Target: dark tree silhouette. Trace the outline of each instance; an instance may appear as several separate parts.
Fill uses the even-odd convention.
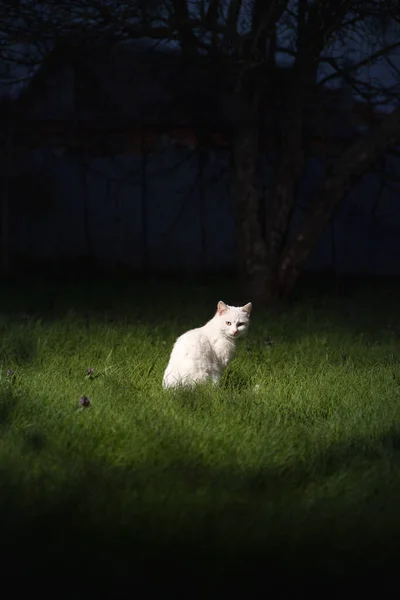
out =
[[[237,230],[240,273],[251,297],[259,301],[290,295],[302,265],[338,204],[346,194],[354,179],[370,168],[380,156],[400,141],[400,125],[397,87],[383,89],[357,78],[357,71],[362,65],[384,58],[389,62],[392,51],[400,46],[400,36],[388,41],[388,32],[399,25],[399,13],[396,2],[337,0],[202,0],[193,3],[186,0],[125,0],[117,3],[107,0],[42,0],[3,0],[1,4],[3,16],[3,34],[0,51],[8,60],[19,60],[20,43],[27,43],[45,49],[60,37],[72,38],[81,44],[93,43],[99,39],[113,41],[143,39],[178,41],[184,58],[189,65],[206,60],[214,81],[226,81],[226,73],[230,72],[230,88],[226,90],[236,108],[231,145],[237,204]],[[306,159],[307,135],[305,125],[307,112],[319,96],[321,89],[336,77],[349,84],[369,103],[391,101],[394,112],[383,117],[373,130],[356,141],[327,169],[325,181],[321,185],[299,229],[290,237],[288,232],[298,184]],[[269,110],[277,124],[278,154],[273,186],[269,193],[265,223],[260,222],[260,204],[262,197],[260,170],[262,166],[260,155],[261,138]],[[370,36],[369,53],[357,62],[349,62],[344,49],[342,58],[335,58],[331,51],[333,44],[344,46],[349,35]],[[294,61],[286,89],[272,107],[277,82],[276,51],[286,52]],[[318,69],[323,62],[333,70],[323,81],[318,80]],[[285,44],[279,41],[283,30],[285,34]]]

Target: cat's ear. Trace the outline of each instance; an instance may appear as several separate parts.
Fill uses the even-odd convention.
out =
[[[252,310],[252,303],[250,302],[248,303],[242,307],[242,311],[246,312],[248,314],[249,318]]]
[[[228,308],[228,307],[223,301],[219,301],[217,305],[217,311],[219,315],[222,315]]]

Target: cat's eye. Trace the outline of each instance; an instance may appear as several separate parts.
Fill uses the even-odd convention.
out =
[[[244,325],[244,323],[242,322],[238,322],[240,323],[237,323],[238,328],[239,327]]]
[[[229,326],[231,326],[231,322],[230,321],[226,321],[226,325]]]

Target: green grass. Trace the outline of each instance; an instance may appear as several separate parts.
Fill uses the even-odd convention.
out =
[[[173,393],[162,390],[161,380],[174,339],[186,329],[205,323],[220,298],[231,304],[249,301],[226,283],[165,285],[161,282],[129,284],[112,281],[81,284],[2,284],[0,308],[0,497],[1,539],[8,563],[24,574],[71,574],[84,571],[87,577],[148,576],[152,585],[156,576],[191,577],[211,590],[226,577],[247,585],[277,575],[337,577],[390,569],[400,557],[395,543],[400,533],[400,325],[398,318],[399,290],[393,286],[386,294],[378,285],[364,285],[334,300],[327,294],[305,292],[282,310],[254,309],[252,326],[218,388]],[[84,394],[92,400],[90,408],[80,408],[79,399]],[[86,376],[87,368],[95,368],[93,377]]]

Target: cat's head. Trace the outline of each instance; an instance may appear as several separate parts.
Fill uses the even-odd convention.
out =
[[[250,318],[252,307],[252,303],[249,303],[241,307],[230,306],[219,300],[217,308],[216,318],[219,324],[221,332],[228,338],[239,338],[247,332],[250,322]]]

